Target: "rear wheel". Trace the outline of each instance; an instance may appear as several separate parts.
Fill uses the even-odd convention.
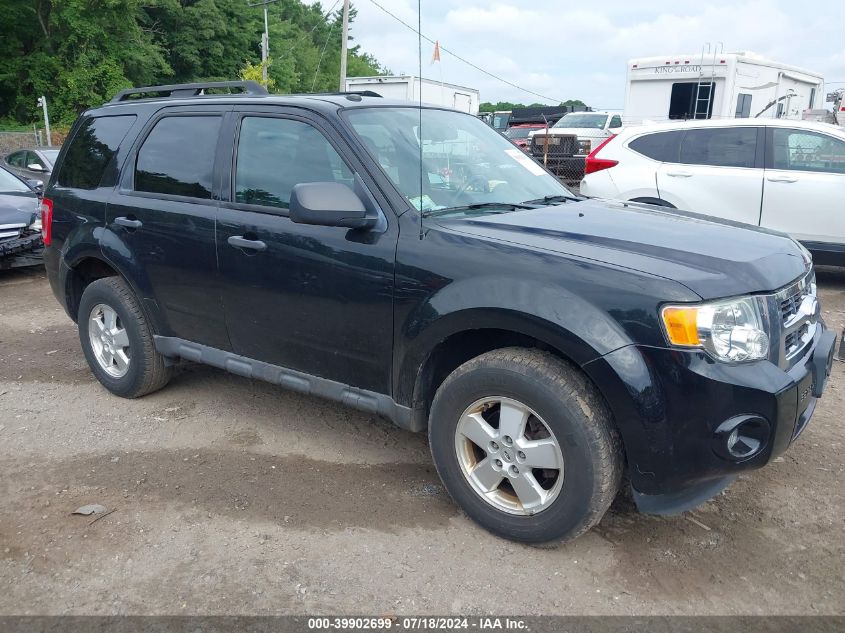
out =
[[[619,439],[602,398],[581,372],[552,355],[534,350],[510,348],[487,353],[460,366],[442,383],[433,401],[429,429],[430,444],[436,467],[449,493],[469,516],[490,531],[507,538],[528,542],[542,542],[573,539],[598,523],[618,491],[623,459]]]
[[[137,299],[125,281],[118,277],[109,277],[93,281],[84,291],[79,305],[78,324],[81,344],[90,368],[99,381],[111,392],[121,397],[135,398],[160,389],[169,381],[171,370],[164,357],[155,350],[152,332]]]

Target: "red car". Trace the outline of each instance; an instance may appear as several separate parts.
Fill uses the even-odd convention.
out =
[[[545,124],[539,123],[526,123],[522,124],[516,124],[509,127],[504,134],[511,142],[525,152],[530,152],[530,147],[529,134],[531,131],[540,130],[545,128]]]

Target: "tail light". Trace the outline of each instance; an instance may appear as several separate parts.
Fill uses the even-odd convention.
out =
[[[616,135],[611,135],[590,153],[585,160],[585,175],[593,173],[610,168],[618,164],[618,161],[615,160],[596,158],[599,153],[610,141],[614,139]]]
[[[51,242],[52,234],[53,204],[52,200],[45,198],[41,202],[41,229],[43,242],[45,246],[49,246]]]

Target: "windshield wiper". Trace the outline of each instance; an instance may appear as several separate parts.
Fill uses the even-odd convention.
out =
[[[511,211],[519,209],[532,209],[536,208],[536,204],[532,204],[527,202],[519,203],[497,202],[485,202],[481,203],[477,203],[430,210],[423,212],[423,217],[428,217],[445,214],[468,211],[491,209],[496,209],[504,211]]]
[[[580,201],[583,199],[569,195],[548,195],[541,198],[526,201],[522,204],[540,204],[559,203],[571,201]]]

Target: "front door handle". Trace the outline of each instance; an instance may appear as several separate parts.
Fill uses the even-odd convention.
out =
[[[114,219],[114,224],[122,226],[133,229],[137,229],[142,227],[143,223],[139,220],[126,217],[118,217]]]
[[[685,171],[669,171],[671,172],[667,172],[667,176],[685,178],[690,177],[693,175],[691,172]]]
[[[793,183],[797,182],[798,178],[791,176],[767,176],[767,180],[771,182],[782,183]]]
[[[262,251],[266,250],[267,246],[265,242],[258,240],[251,240],[241,236],[232,236],[227,239],[228,244],[234,247],[258,251]]]

